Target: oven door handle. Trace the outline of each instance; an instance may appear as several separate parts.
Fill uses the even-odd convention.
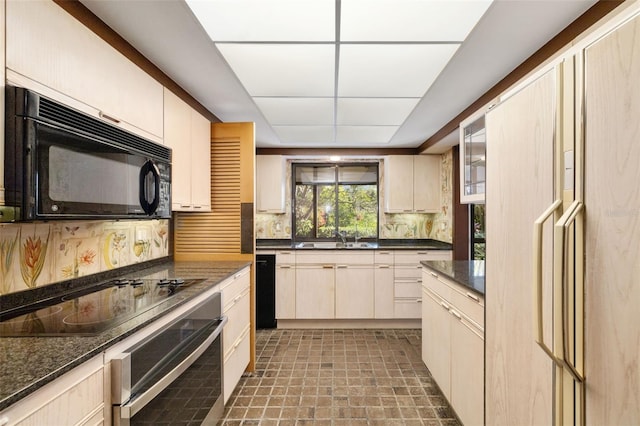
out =
[[[152,386],[148,390],[126,404],[124,404],[120,407],[120,418],[125,419],[130,419],[166,388],[195,362],[209,347],[221,333],[228,319],[225,315],[219,318],[221,321],[215,329],[199,347],[165,376]]]

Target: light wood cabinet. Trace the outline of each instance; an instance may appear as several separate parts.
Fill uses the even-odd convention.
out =
[[[335,305],[335,317],[339,319],[369,319],[374,318],[374,271],[371,264],[368,265],[336,264],[335,283],[336,298]]]
[[[553,362],[535,342],[531,282],[533,274],[533,224],[542,213],[554,203],[554,173],[556,94],[556,71],[550,70],[489,111],[486,116],[487,139],[491,141],[490,160],[487,175],[486,203],[488,207],[486,219],[487,236],[486,273],[487,280],[486,293],[487,306],[486,313],[486,423],[493,425],[536,424],[553,424]],[[550,218],[543,230],[542,265],[553,265],[551,224],[560,218]],[[547,267],[543,277],[543,295],[551,295],[551,268]],[[550,297],[544,297],[544,318],[552,318]],[[546,343],[552,348],[550,325],[545,331]]]
[[[7,422],[2,424],[8,426],[72,425],[89,425],[102,424],[105,397],[104,386],[103,355],[101,354],[79,366],[39,389],[2,412],[0,414],[0,420]]]
[[[201,115],[169,90],[164,88],[164,122],[165,144],[172,148],[172,211],[189,211],[202,212],[211,210],[211,154],[210,145],[211,137],[210,124],[206,118]]]
[[[385,201],[384,212],[389,213],[433,213],[439,211],[440,205],[440,156],[434,155],[420,155],[416,156],[406,155],[391,155],[384,158],[384,187]]]
[[[285,214],[285,162],[282,156],[276,155],[256,155],[256,209],[258,213],[272,213]]]
[[[4,148],[5,104],[5,68],[5,31],[0,31],[0,91],[3,95],[0,98],[0,207],[5,204],[4,166],[5,161],[4,156],[5,149]],[[5,26],[5,0],[0,0],[0,23]]]
[[[640,7],[636,4],[634,17],[588,46],[584,52],[585,66],[584,105],[585,141],[584,198],[586,207],[585,240],[586,267],[584,280],[586,297],[585,302],[584,370],[586,374],[586,425],[640,425],[640,312],[637,305],[640,300],[640,192],[637,187],[640,180],[640,148],[638,120],[640,116]]]
[[[6,56],[7,80],[13,84],[29,88],[112,124],[161,143],[163,138],[163,87],[159,83],[52,1],[30,1],[8,0],[6,6]]]
[[[297,264],[296,269],[296,319],[331,319],[335,318],[335,264],[313,265]]]
[[[484,305],[484,297],[470,293],[461,285],[445,278],[426,268],[422,270],[423,278],[422,292],[423,296],[422,315],[422,357],[444,395],[449,401],[464,425],[484,425],[484,326],[474,320],[468,310],[475,306],[482,309]],[[457,298],[460,294],[465,298]]]
[[[374,282],[374,318],[379,319],[387,319],[394,318],[394,277],[393,252],[375,252]],[[381,256],[379,253],[383,253]]]
[[[223,314],[229,319],[223,333],[224,374],[223,383],[224,387],[223,392],[225,405],[248,365],[250,360],[249,337],[251,325],[250,296],[250,271],[248,267],[226,280],[220,284]]]
[[[296,319],[296,274],[295,251],[276,251],[276,319]]]

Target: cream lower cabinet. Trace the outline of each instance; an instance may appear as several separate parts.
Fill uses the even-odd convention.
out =
[[[179,211],[205,212],[211,210],[211,151],[210,147],[211,139],[210,122],[165,87],[164,92],[164,122],[165,144],[172,149],[172,210]]]
[[[7,79],[10,83],[28,88],[90,114],[109,123],[161,143],[163,139],[163,86],[153,78],[52,1],[31,1],[7,0],[6,5],[6,57]]]
[[[224,386],[223,393],[225,405],[232,393],[249,363],[250,357],[249,337],[250,331],[250,269],[247,267],[219,285],[222,297],[223,314],[229,319],[223,331],[224,376],[223,381]]]
[[[367,265],[337,264],[335,272],[335,291],[336,295],[335,306],[335,318],[340,319],[370,319],[374,318],[374,271],[371,264]]]
[[[296,319],[296,274],[295,251],[276,251],[276,305],[275,309],[276,315],[276,319]]]
[[[0,423],[4,426],[79,425],[95,426],[103,424],[104,396],[104,376],[103,355],[100,354],[41,388],[0,413]]]
[[[423,274],[422,299],[422,358],[445,396],[465,426],[484,424],[484,321],[483,317],[484,301],[483,297],[469,291],[462,286],[437,274],[430,270],[424,269]]]
[[[301,264],[297,263],[295,274],[296,286],[295,296],[296,304],[296,319],[331,319],[335,318],[335,268],[334,264],[323,264],[317,265]]]

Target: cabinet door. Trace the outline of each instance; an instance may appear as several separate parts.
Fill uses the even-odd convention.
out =
[[[413,211],[413,156],[409,155],[391,155],[384,158],[384,175],[385,213],[404,213]]]
[[[190,209],[191,205],[191,168],[190,164],[191,160],[191,116],[188,105],[177,96],[167,89],[164,89],[164,102],[165,116],[164,121],[165,131],[165,144],[172,149],[172,206],[173,210],[181,210]]]
[[[211,128],[209,120],[191,108],[189,108],[191,113],[191,143],[190,160],[191,180],[191,201],[194,211],[211,211],[211,151],[210,147],[211,141]]]
[[[0,31],[0,92],[3,94],[0,98],[0,135],[2,135],[0,138],[0,206],[5,205],[4,165],[4,136],[5,114],[4,109],[5,95],[4,97],[5,89],[5,31]],[[0,22],[4,24],[5,22],[5,0],[0,0]]]
[[[555,71],[551,70],[488,112],[486,117],[487,139],[491,141],[487,166],[486,219],[487,236],[486,277],[489,284],[486,288],[485,336],[486,348],[486,423],[492,425],[553,424],[553,363],[536,343],[533,334],[533,310],[531,284],[533,273],[533,223],[554,201],[554,128],[556,80]],[[543,265],[552,265],[551,234],[551,222],[544,228]],[[551,268],[546,268],[544,275],[544,295],[551,294]],[[545,318],[551,318],[550,309],[545,311]],[[550,307],[550,300],[545,300],[545,308]],[[549,328],[545,337],[552,337]]]
[[[285,213],[285,172],[284,161],[282,157],[277,155],[257,155],[256,159],[256,208],[258,213]]]
[[[636,16],[586,49],[585,54],[585,138],[585,201],[586,207],[585,240],[586,265],[585,278],[585,369],[587,373],[586,410],[587,425],[640,425],[640,356],[640,311],[637,306],[640,299],[640,193],[638,185],[640,181],[640,148],[638,120],[640,116],[640,17]]]
[[[8,1],[6,7],[6,49],[6,66],[16,73],[51,89],[46,95],[55,97],[57,92],[100,111],[99,116],[109,122],[123,127],[127,123],[135,128],[131,130],[161,142],[163,137],[163,88],[159,83],[52,1]]]
[[[372,266],[367,266],[337,265],[335,276],[336,295],[335,308],[336,313],[335,317],[341,319],[369,319],[374,318],[374,276]]]
[[[484,425],[484,342],[481,331],[470,323],[454,307],[451,311],[451,393],[450,402],[462,422],[465,426]]]
[[[474,115],[460,124],[460,170],[454,172],[459,172],[460,176],[460,203],[480,203],[484,202],[486,174],[486,135],[484,111],[479,115]]]
[[[451,316],[449,312],[449,304],[444,301],[430,291],[423,289],[422,304],[422,358],[446,398],[451,402],[451,383],[450,379],[451,359],[451,337],[450,328]]]
[[[296,271],[294,265],[284,264],[280,264],[276,266],[276,319],[296,319]]]
[[[386,264],[380,264],[375,266],[374,275],[374,317],[378,319],[394,318],[394,270],[392,265]]]
[[[334,265],[316,266],[298,266],[296,268],[296,319],[331,319],[335,318],[335,286]]]
[[[440,174],[441,156],[437,155],[418,155],[414,156],[413,175],[413,190],[414,194],[413,207],[414,211],[420,213],[438,212],[441,206],[440,195],[441,191],[440,186]]]

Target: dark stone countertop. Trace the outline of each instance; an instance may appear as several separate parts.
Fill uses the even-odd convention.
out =
[[[108,348],[149,324],[153,321],[182,305],[192,298],[215,286],[251,263],[246,261],[176,262],[168,262],[121,276],[130,278],[149,273],[167,271],[168,276],[186,278],[207,278],[204,282],[188,287],[179,293],[184,298],[171,298],[157,306],[110,330],[94,336],[46,337],[0,337],[0,411],[4,409],[67,372],[104,351]]]
[[[479,260],[475,261],[470,261],[454,260],[452,261],[442,260],[436,261],[421,261],[422,265],[466,287],[483,296],[485,293],[485,268],[484,261]]]
[[[343,247],[329,248],[333,250],[378,250],[382,249],[393,250],[452,250],[452,244],[436,240],[428,239],[381,239],[376,242],[370,242],[370,247],[355,248],[351,247],[347,248]],[[311,248],[307,247],[296,247],[292,240],[284,239],[276,239],[272,240],[266,239],[260,239],[256,241],[256,250],[284,250],[288,249],[303,250],[310,250],[308,249],[318,250],[329,249],[327,248],[315,247]]]

